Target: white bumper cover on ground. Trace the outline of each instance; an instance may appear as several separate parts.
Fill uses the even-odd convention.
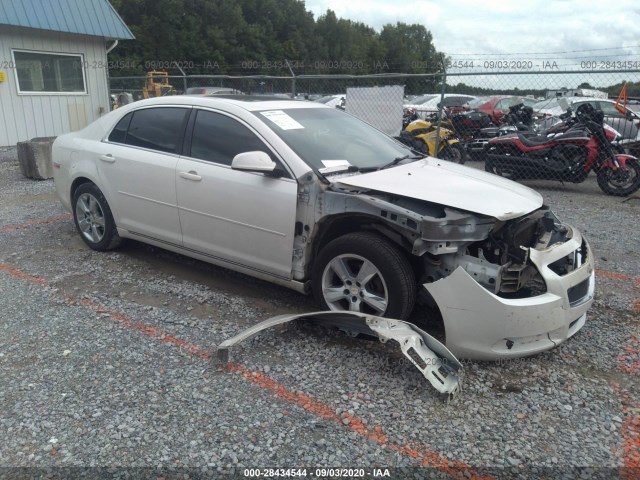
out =
[[[231,347],[247,339],[268,328],[300,319],[317,320],[355,319],[365,322],[367,327],[384,343],[390,340],[395,340],[400,345],[402,352],[424,376],[438,392],[445,394],[450,400],[461,390],[462,366],[459,362],[444,345],[414,325],[407,322],[368,315],[357,312],[336,312],[326,311],[308,313],[276,316],[263,321],[243,331],[220,344],[217,349],[219,360],[223,363],[229,362],[229,351]]]

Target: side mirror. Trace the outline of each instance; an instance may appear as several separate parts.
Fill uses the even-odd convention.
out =
[[[232,161],[231,168],[237,170],[253,172],[272,173],[276,170],[276,163],[272,161],[270,157],[267,153],[260,151],[250,151],[241,153],[235,156]]]

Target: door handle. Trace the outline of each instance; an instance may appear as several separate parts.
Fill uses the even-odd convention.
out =
[[[112,156],[114,155],[108,154],[104,154],[106,155],[102,155],[98,158],[102,161],[108,163],[114,163],[115,161],[115,157]]]
[[[192,170],[193,171],[185,172],[179,172],[180,177],[188,180],[195,181],[200,181],[202,180],[202,176],[198,175],[197,172]]]

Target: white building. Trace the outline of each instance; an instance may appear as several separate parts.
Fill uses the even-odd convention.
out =
[[[609,95],[605,92],[594,89],[579,88],[577,89],[565,89],[553,90],[547,90],[545,98],[550,99],[548,98],[571,97],[578,96],[598,98],[607,99]]]
[[[82,128],[109,110],[108,72],[107,51],[120,39],[134,39],[133,35],[107,0],[1,0],[0,5],[0,146],[7,146],[36,137],[50,137]]]

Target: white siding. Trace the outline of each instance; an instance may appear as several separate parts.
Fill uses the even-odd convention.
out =
[[[14,145],[19,141],[24,141],[35,137],[56,136],[83,127],[109,111],[109,102],[106,66],[106,42],[103,38],[4,26],[0,26],[0,70],[6,74],[5,82],[0,83],[0,146]],[[42,95],[18,94],[15,72],[12,68],[12,49],[33,50],[43,52],[71,53],[84,55],[87,94],[68,94]]]

